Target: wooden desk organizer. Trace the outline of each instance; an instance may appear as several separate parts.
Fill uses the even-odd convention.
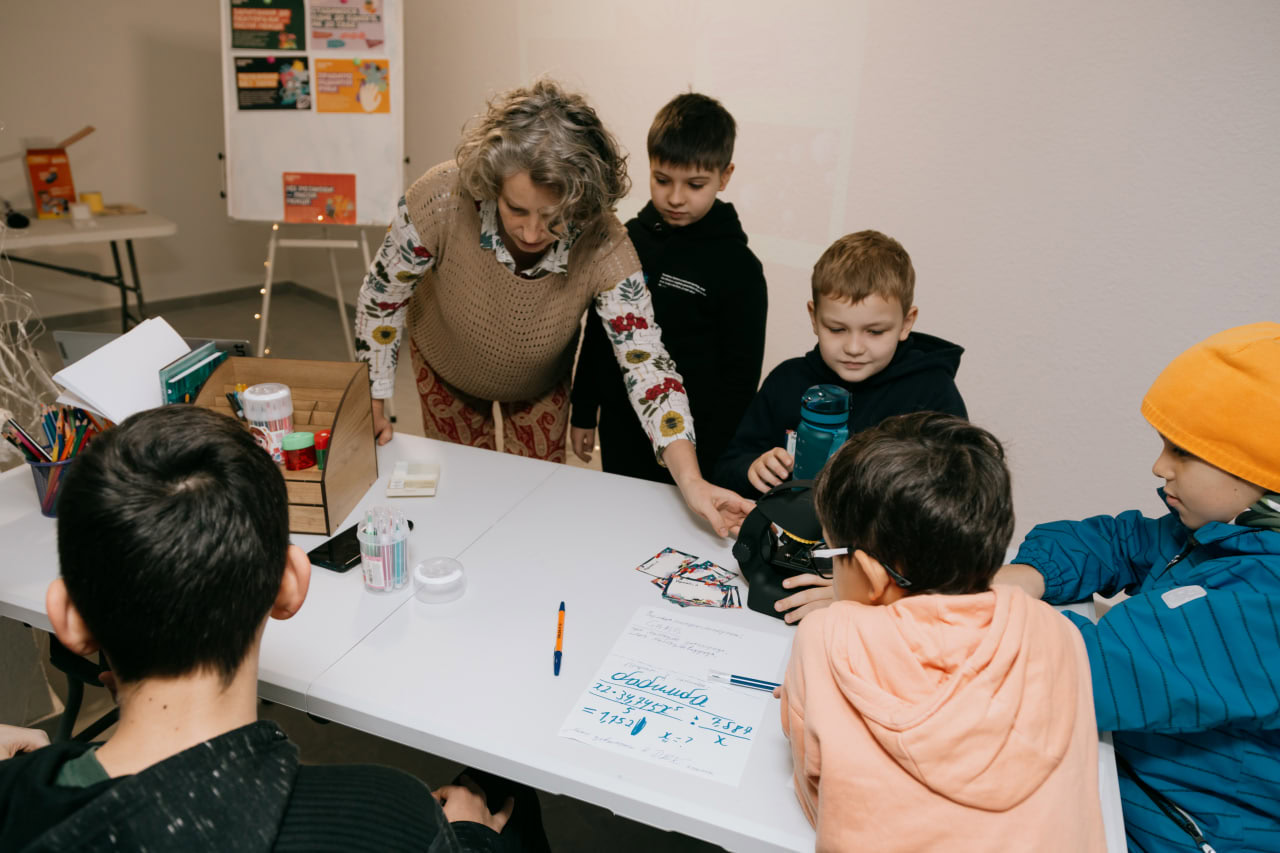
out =
[[[295,431],[332,430],[325,470],[314,467],[297,471],[282,470],[288,491],[290,531],[297,533],[332,535],[378,477],[367,363],[361,362],[339,362],[231,357],[220,365],[203,387],[194,404],[232,415],[226,395],[239,383],[250,385],[277,381],[290,387],[294,409],[293,422]]]

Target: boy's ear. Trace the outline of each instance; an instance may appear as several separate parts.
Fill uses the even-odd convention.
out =
[[[854,552],[852,559],[856,560],[868,583],[870,604],[881,605],[891,604],[905,596],[905,591],[901,589],[886,572],[883,565],[876,559],[859,549]]]
[[[734,171],[735,165],[731,162],[725,169],[721,171],[720,182],[718,192],[721,192],[725,190]]]
[[[296,545],[290,545],[286,554],[286,561],[279,591],[270,612],[270,617],[281,620],[291,618],[301,607],[307,595],[312,567],[309,559],[304,551]]]
[[[912,305],[909,310],[905,313],[903,326],[899,340],[905,342],[918,316],[918,306]]]
[[[46,594],[46,610],[55,634],[60,642],[74,654],[85,656],[95,653],[99,648],[97,641],[93,638],[68,593],[63,579],[59,576],[50,585]]]
[[[818,335],[818,322],[816,318],[815,303],[813,300],[807,301],[807,308],[814,334]]]

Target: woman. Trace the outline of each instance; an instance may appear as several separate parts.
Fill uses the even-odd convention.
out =
[[[570,374],[581,316],[593,301],[621,366],[632,403],[654,445],[659,462],[669,468],[688,505],[723,536],[735,529],[752,504],[702,479],[694,452],[692,420],[680,375],[664,350],[637,255],[612,209],[628,190],[625,157],[586,100],[544,80],[496,96],[486,113],[468,127],[452,161],[435,166],[409,188],[361,290],[356,323],[357,353],[370,364],[375,429],[380,444],[391,439],[392,427],[383,414],[383,400],[392,396],[395,362],[407,332],[427,436],[490,449],[497,448],[491,403],[498,400],[503,414],[505,452],[564,462]]]

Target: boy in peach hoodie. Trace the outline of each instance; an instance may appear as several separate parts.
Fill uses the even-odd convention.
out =
[[[820,573],[833,579],[835,604],[807,616],[798,629],[781,694],[782,724],[793,748],[795,793],[817,833],[816,850],[1104,850],[1105,844],[1098,789],[1097,739],[1088,659],[1079,631],[1050,607],[1011,587],[991,587],[990,580],[1002,563],[1014,528],[1010,481],[1001,445],[988,431],[939,412],[895,417],[851,438],[828,463],[816,484],[815,503],[827,546],[814,552]]]

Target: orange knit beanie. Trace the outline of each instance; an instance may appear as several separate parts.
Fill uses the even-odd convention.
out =
[[[1225,330],[1195,345],[1176,357],[1154,382],[1141,404],[1141,412],[1151,425],[1174,444],[1217,467],[1269,491],[1280,493],[1280,322],[1261,322]]]

